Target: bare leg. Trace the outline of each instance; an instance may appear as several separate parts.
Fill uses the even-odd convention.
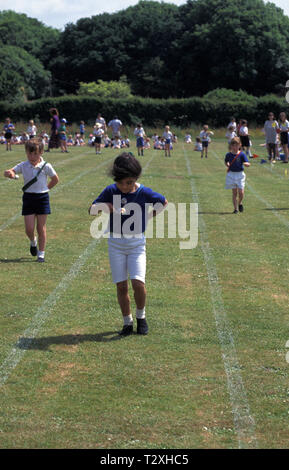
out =
[[[46,226],[47,214],[39,214],[35,217],[37,217],[37,229],[38,235],[39,251],[45,251],[46,241]]]
[[[132,281],[131,281],[134,293],[134,297],[136,305],[136,306],[138,309],[142,309],[145,307],[146,297],[146,291],[145,284],[141,281],[136,279],[132,279]]]
[[[128,283],[127,281],[123,281],[118,283],[117,284],[117,296],[123,317],[130,315],[130,298],[128,292]]]

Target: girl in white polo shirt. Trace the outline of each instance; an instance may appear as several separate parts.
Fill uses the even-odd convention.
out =
[[[51,213],[49,199],[49,190],[57,184],[59,179],[57,174],[51,165],[43,160],[42,155],[44,150],[44,146],[41,140],[32,139],[26,142],[25,147],[27,157],[27,161],[21,162],[14,167],[5,171],[3,176],[13,179],[19,174],[22,173],[24,179],[22,215],[24,216],[25,230],[26,234],[30,240],[30,252],[32,256],[37,256],[37,262],[44,262],[46,239],[46,225],[47,215]],[[39,246],[37,251],[37,240],[35,236],[35,222],[37,230]],[[47,177],[51,177],[49,183],[47,183]]]

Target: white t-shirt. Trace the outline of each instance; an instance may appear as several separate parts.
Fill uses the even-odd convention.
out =
[[[248,127],[246,126],[241,126],[239,130],[240,137],[241,136],[247,136],[248,134]]]
[[[233,121],[229,123],[227,127],[228,130],[230,127],[233,127],[233,130],[236,131],[237,127],[237,126],[236,122],[233,122]]]
[[[164,131],[163,136],[165,139],[169,139],[172,140],[173,135],[171,131]]]
[[[229,143],[234,137],[237,137],[237,135],[235,131],[227,131],[226,135],[225,136],[228,140]]]
[[[98,118],[97,117],[95,124],[99,123],[100,125],[101,123],[102,128],[105,128],[106,124],[105,119],[102,117]]]
[[[93,134],[94,132],[94,135],[98,137],[102,137],[103,133],[104,135],[104,130],[101,128],[97,128],[99,129],[94,129]]]
[[[54,169],[50,163],[47,163],[46,165],[39,175],[37,181],[28,188],[25,192],[34,193],[44,193],[49,191],[47,184],[47,176],[52,177],[56,175],[56,173]],[[16,174],[22,174],[24,179],[24,185],[34,178],[37,174],[40,168],[44,165],[45,161],[41,157],[41,162],[37,166],[33,166],[28,160],[20,163],[16,165],[13,169]]]
[[[210,141],[209,132],[209,131],[202,130],[200,133],[200,137],[202,142],[208,142]]]
[[[28,134],[34,136],[36,136],[37,130],[36,126],[34,125],[30,126],[28,126],[27,131]]]
[[[140,137],[144,137],[145,133],[144,129],[142,127],[140,128],[136,127],[138,128],[135,128],[134,133],[135,136]]]
[[[121,126],[122,126],[122,122],[118,119],[113,119],[115,120],[111,120],[108,124],[109,127],[111,127],[114,133],[118,133]]]
[[[285,120],[285,122],[281,122],[279,123],[279,127],[281,132],[285,132],[289,130],[289,124],[288,120]]]

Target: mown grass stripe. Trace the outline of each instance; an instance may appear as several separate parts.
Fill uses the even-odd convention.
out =
[[[76,262],[72,265],[69,271],[62,279],[55,289],[50,293],[36,312],[28,328],[24,332],[7,356],[0,367],[0,386],[3,386],[24,355],[30,344],[40,331],[42,326],[53,310],[61,296],[68,288],[73,280],[75,279],[86,262],[91,256],[100,240],[93,239],[92,241],[78,258]]]
[[[233,334],[229,322],[222,297],[222,293],[218,278],[217,270],[212,250],[209,243],[206,225],[204,219],[200,213],[201,211],[197,189],[195,185],[190,163],[185,148],[183,147],[184,156],[186,161],[187,171],[190,178],[192,194],[195,203],[197,203],[199,208],[199,228],[201,247],[203,254],[207,271],[213,309],[217,331],[222,351],[222,355],[227,378],[227,382],[231,403],[235,428],[239,444],[239,448],[257,448],[258,444],[255,435],[255,421],[251,414],[246,392],[240,371],[240,367],[234,342]]]

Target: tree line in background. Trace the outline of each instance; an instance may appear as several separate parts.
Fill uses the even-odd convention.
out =
[[[260,97],[269,93],[285,96],[285,84],[289,76],[289,18],[273,4],[255,0],[190,0],[182,6],[143,0],[136,5],[112,14],[106,13],[78,20],[76,24],[68,23],[62,32],[47,26],[35,19],[10,11],[0,11],[0,100],[20,104],[27,101],[52,96],[56,97],[71,94],[124,98],[134,96],[162,99],[200,97],[215,89],[245,90],[249,95]]]

